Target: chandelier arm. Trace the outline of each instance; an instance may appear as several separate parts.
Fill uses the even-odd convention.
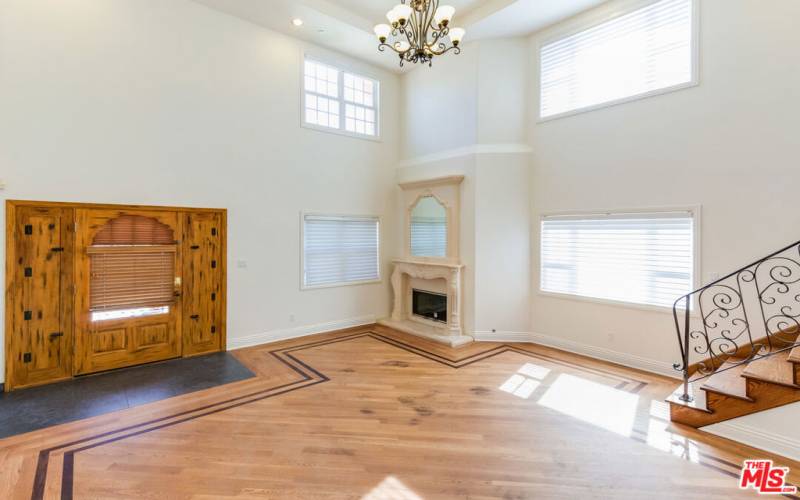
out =
[[[396,53],[401,54],[402,56],[403,53],[397,50],[393,45],[384,43],[380,43],[382,44],[379,44],[378,49],[379,51],[384,52],[387,47]]]
[[[435,13],[438,9],[439,5],[439,0],[431,0],[432,7],[429,11],[430,18],[428,19],[429,28],[433,30],[437,30],[437,26],[434,25],[435,19]]]

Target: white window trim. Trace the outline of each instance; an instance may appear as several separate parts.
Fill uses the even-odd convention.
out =
[[[657,2],[661,0],[622,0],[609,7],[599,7],[595,13],[584,16],[579,16],[577,20],[562,25],[552,30],[546,31],[546,35],[538,41],[536,50],[537,86],[537,123],[543,123],[564,118],[620,105],[699,86],[700,82],[700,4],[699,0],[692,0],[692,37],[691,44],[692,66],[692,79],[687,82],[647,92],[544,117],[541,114],[541,52],[544,45],[589,29]]]
[[[373,74],[361,70],[353,69],[351,65],[345,63],[341,60],[322,56],[308,52],[302,52],[302,62],[300,66],[300,126],[307,129],[376,142],[382,142],[382,130],[381,123],[382,119],[381,108],[382,82]],[[339,74],[337,87],[339,94],[337,98],[340,105],[339,121],[339,129],[307,123],[305,117],[306,96],[305,83],[305,60],[308,60],[330,66],[338,70]],[[374,94],[376,119],[376,134],[373,136],[346,131],[344,126],[345,114],[344,87],[344,73],[349,73],[362,78],[368,78],[374,82],[376,91]]]
[[[347,213],[317,212],[319,211],[300,211],[300,272],[299,276],[300,280],[300,290],[303,291],[373,284],[379,284],[383,282],[383,273],[382,246],[381,242],[382,236],[383,220],[381,216],[377,215],[371,215]],[[330,283],[318,285],[305,285],[305,216],[349,217],[350,218],[366,218],[377,219],[378,223],[378,279],[347,282]]]
[[[560,217],[572,217],[606,215],[652,215],[662,213],[678,213],[683,212],[691,214],[693,221],[693,277],[690,291],[696,290],[701,287],[701,261],[701,229],[702,205],[692,205],[690,206],[674,206],[627,209],[566,211],[547,213],[541,213],[538,232],[537,261],[537,295],[553,298],[606,305],[639,310],[662,313],[672,315],[672,306],[663,306],[584,296],[580,295],[547,291],[542,290],[541,276],[542,262],[542,241],[541,222],[547,218]],[[696,318],[699,314],[695,299],[691,309],[690,315]],[[679,308],[678,312],[684,310]]]

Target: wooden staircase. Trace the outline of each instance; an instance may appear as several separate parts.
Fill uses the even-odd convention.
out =
[[[725,360],[710,377],[690,383],[689,392],[695,399],[688,403],[679,399],[683,392],[683,384],[665,400],[670,404],[671,421],[697,428],[773,408],[800,401],[800,345],[790,350],[785,350],[769,356],[742,363],[744,358],[731,357]]]

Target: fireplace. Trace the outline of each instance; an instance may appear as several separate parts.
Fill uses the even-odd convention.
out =
[[[412,289],[412,315],[419,316],[434,321],[447,324],[447,295],[416,289]]]

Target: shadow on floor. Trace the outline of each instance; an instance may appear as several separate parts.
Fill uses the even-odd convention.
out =
[[[221,385],[251,378],[254,374],[229,353],[217,353],[198,357],[172,360],[73,379],[65,382],[0,394],[0,438],[7,437],[128,408]]]

